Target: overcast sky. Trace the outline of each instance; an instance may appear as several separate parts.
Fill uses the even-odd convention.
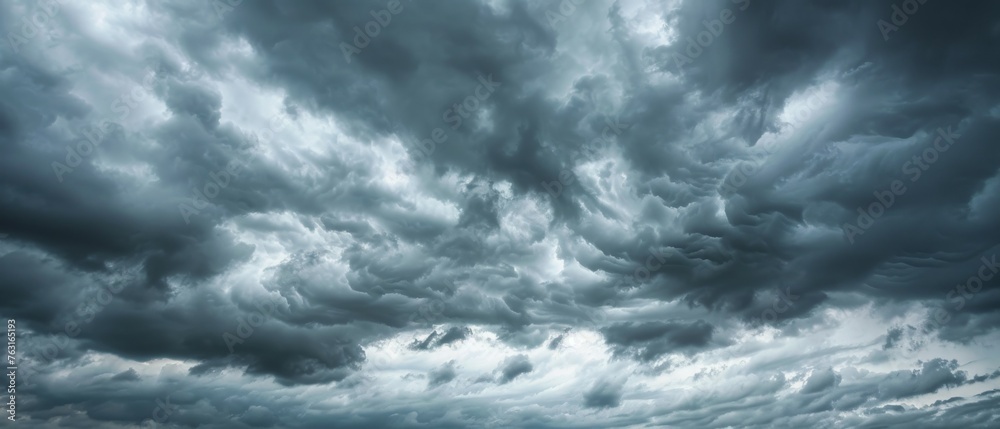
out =
[[[0,318],[15,320],[18,365],[15,425],[30,428],[390,428],[829,427],[984,428],[1000,426],[1000,149],[1000,3],[985,1],[601,0],[293,1],[265,0],[159,1],[0,0]]]

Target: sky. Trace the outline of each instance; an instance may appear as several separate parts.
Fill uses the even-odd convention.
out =
[[[1000,3],[986,1],[598,0],[291,1],[281,0],[138,1],[0,0],[0,315],[8,324],[3,424],[28,428],[836,428],[984,428],[1000,426],[1000,154],[995,137],[1000,130]]]

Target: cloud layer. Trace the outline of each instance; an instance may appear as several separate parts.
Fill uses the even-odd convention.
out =
[[[0,313],[16,322],[19,365],[17,419],[26,427],[390,428],[429,427],[994,427],[1000,398],[998,247],[1000,200],[1000,60],[993,54],[1000,38],[1000,6],[982,0],[957,6],[934,0],[817,2],[738,0],[607,1],[311,2],[237,0],[111,3],[53,0],[0,2],[0,202]]]

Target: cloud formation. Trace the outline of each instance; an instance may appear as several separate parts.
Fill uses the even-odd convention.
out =
[[[344,427],[992,427],[998,425],[1000,289],[998,283],[1000,184],[1000,79],[998,4],[982,1],[956,5],[936,0],[811,2],[776,0],[357,2],[189,1],[129,3],[13,0],[0,5],[0,314],[16,323],[18,369],[17,419],[24,427]]]

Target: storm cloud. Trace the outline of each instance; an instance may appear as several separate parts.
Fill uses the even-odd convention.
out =
[[[308,2],[282,0],[134,1],[14,0],[0,5],[0,310],[16,343],[16,411],[5,414],[26,427],[121,428],[143,426],[227,428],[594,427],[993,427],[999,424],[1000,275],[1000,57],[1000,6],[993,2],[725,0],[378,1]]]

